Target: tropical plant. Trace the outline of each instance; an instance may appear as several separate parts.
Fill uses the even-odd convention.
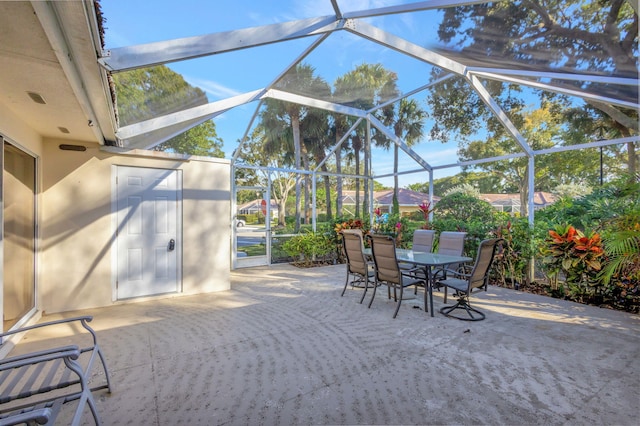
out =
[[[529,263],[533,253],[532,244],[532,230],[525,218],[510,218],[506,223],[498,226],[492,233],[494,237],[503,239],[501,248],[496,254],[494,258],[494,270],[496,273],[495,279],[504,286],[518,288],[524,281]]]
[[[302,163],[308,169],[308,155],[305,146],[301,143],[304,137],[301,133],[301,122],[308,112],[308,108],[302,105],[275,99],[266,99],[265,108],[261,113],[261,125],[264,129],[266,140],[265,148],[272,152],[288,152],[293,158],[293,165],[296,170],[302,170]],[[300,64],[288,71],[275,85],[276,88],[302,95],[317,96],[329,96],[330,88],[322,78],[314,75],[315,70],[311,65]],[[297,178],[295,187],[296,199],[296,212],[295,231],[300,230],[301,204],[301,179]]]
[[[552,290],[556,291],[560,290],[559,281],[560,273],[564,275],[568,289],[576,298],[581,299],[592,296],[597,292],[600,285],[598,274],[602,267],[601,260],[604,252],[599,234],[595,233],[588,235],[570,225],[558,225],[555,229],[549,230],[549,235],[541,249],[541,253],[544,257],[543,262],[546,266],[551,280]]]
[[[606,285],[613,279],[626,279],[634,281],[640,281],[640,209],[633,213],[626,216],[614,219],[609,224],[617,230],[609,234],[604,241],[607,257],[607,263],[603,269],[601,276]]]
[[[420,141],[424,134],[424,121],[427,116],[426,111],[420,107],[418,102],[412,99],[402,98],[398,104],[397,111],[394,108],[393,127],[395,136],[404,142],[409,147]],[[398,189],[398,162],[399,148],[397,144],[393,143],[394,161],[394,188],[392,205],[393,205],[392,213],[399,214]]]

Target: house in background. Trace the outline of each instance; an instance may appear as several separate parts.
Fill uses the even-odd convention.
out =
[[[253,215],[264,214],[264,209],[265,205],[262,203],[262,199],[257,199],[242,204],[237,206],[237,215]],[[270,204],[270,210],[272,219],[277,219],[279,210],[277,202],[271,199]]]
[[[512,194],[480,194],[479,198],[489,203],[498,211],[514,214],[521,212],[520,196],[517,192]],[[418,205],[428,202],[428,194],[418,192],[403,188],[399,188],[398,193],[398,199],[401,215],[408,215],[419,210]],[[381,213],[387,213],[391,212],[393,205],[393,189],[388,190],[374,191],[374,208],[380,208]],[[534,192],[534,209],[539,210],[554,203],[557,199],[556,195],[546,192]],[[355,209],[355,191],[343,191],[343,206],[345,213],[354,215]],[[441,197],[435,196],[434,195],[433,200],[435,206]],[[363,199],[363,193],[360,193],[360,200],[361,204]]]
[[[0,313],[3,319],[2,331],[37,320],[43,312],[52,313],[106,306],[150,298],[226,290],[230,287],[230,246],[219,242],[230,241],[230,160],[186,156],[139,150],[123,150],[117,146],[114,100],[106,72],[98,66],[98,55],[101,50],[100,22],[93,2],[79,1],[33,2],[0,2],[0,26],[2,33],[0,80],[1,205],[0,251],[3,255],[0,288]],[[10,350],[9,345],[2,345],[1,353]]]
[[[420,210],[418,206],[423,203],[428,203],[428,194],[411,190],[404,188],[398,188],[398,201],[400,214],[404,216]],[[380,209],[381,213],[391,213],[393,205],[393,189],[387,189],[389,190],[374,191],[373,196],[373,206]],[[345,213],[355,215],[356,191],[343,191],[343,196],[342,200]],[[434,204],[441,198],[433,196]],[[364,196],[362,192],[360,194],[360,202],[361,204]]]
[[[514,194],[480,194],[480,199],[488,202],[498,211],[511,213],[511,215],[521,212],[520,194],[516,193]],[[556,195],[546,192],[534,192],[534,210],[538,210],[553,204],[557,199]]]

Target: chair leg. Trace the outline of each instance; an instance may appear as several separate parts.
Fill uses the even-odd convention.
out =
[[[428,285],[429,284],[425,283],[424,290],[424,306],[425,312],[428,312],[428,300],[429,296]]]
[[[341,297],[345,295],[344,294],[348,285],[350,276],[350,274],[351,273],[347,272],[345,283],[341,296]]]
[[[372,304],[376,294],[377,286],[378,288],[378,284],[377,277],[375,280],[373,293],[369,303],[368,306],[368,308],[370,308]]]
[[[368,289],[369,287],[369,282],[370,282],[368,277],[369,276],[365,277],[365,285],[364,290],[359,303],[362,304],[365,297]]]
[[[467,297],[469,296],[461,296],[458,301],[455,305],[441,307],[440,311],[443,315],[465,321],[480,321],[485,319],[485,314],[478,310],[470,306]],[[466,316],[462,316],[454,315],[453,312],[457,310],[463,310],[466,312]]]
[[[395,319],[397,315],[401,305],[403,294],[403,288],[404,287],[400,286],[400,298],[397,300],[397,304],[393,317]],[[394,295],[395,293],[395,287],[394,289]]]

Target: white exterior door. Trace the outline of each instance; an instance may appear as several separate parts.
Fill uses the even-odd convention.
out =
[[[179,264],[180,242],[178,233],[179,213],[179,203],[181,191],[178,172],[173,170],[127,167],[118,166],[116,174],[117,210],[117,262],[116,299],[125,299],[180,291],[179,281]]]

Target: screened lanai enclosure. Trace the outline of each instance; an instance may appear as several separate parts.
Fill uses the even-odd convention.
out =
[[[371,216],[378,203],[373,189],[423,184],[426,202],[435,199],[433,180],[463,172],[485,173],[486,181],[519,194],[521,210],[533,223],[533,193],[565,185],[597,185],[623,172],[638,173],[638,1],[629,0],[411,1],[391,0],[366,1],[326,0],[267,2],[236,0],[232,14],[203,14],[200,1],[156,2],[153,12],[136,21],[137,32],[125,30],[134,23],[111,20],[108,3],[101,4],[107,30],[101,65],[112,74],[118,110],[117,143],[126,148],[164,148],[178,151],[189,143],[166,144],[181,137],[195,138],[198,130],[217,143],[218,152],[204,150],[197,154],[232,158],[233,204],[231,222],[236,232],[233,240],[234,266],[270,263],[272,228],[293,219],[296,231],[302,223],[315,227],[318,218]],[[260,240],[264,251],[242,258],[239,247]],[[109,33],[120,33],[129,45],[120,45]],[[173,24],[187,18],[189,26]]]

